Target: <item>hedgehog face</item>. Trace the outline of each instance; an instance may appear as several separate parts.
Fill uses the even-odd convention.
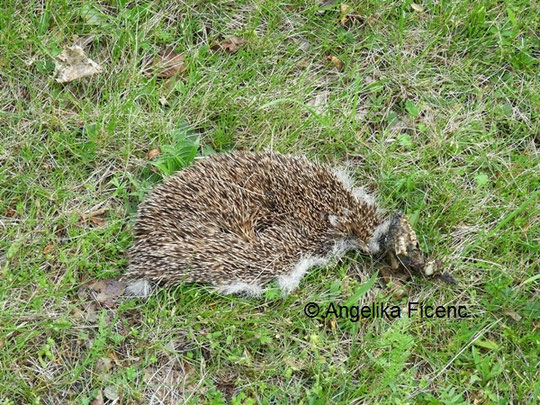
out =
[[[429,276],[433,275],[434,270],[434,266],[426,266],[426,262],[424,254],[420,248],[417,237],[407,217],[401,213],[397,213],[391,221],[386,238],[385,244],[388,260],[392,268],[396,270],[401,267],[418,274],[423,274]]]
[[[448,273],[442,271],[442,266],[440,262],[434,259],[426,260],[425,256],[420,248],[417,237],[407,217],[399,212],[392,219],[388,227],[388,231],[383,237],[381,242],[384,247],[387,259],[393,270],[405,270],[420,275],[437,278],[448,284],[457,284],[456,279]]]

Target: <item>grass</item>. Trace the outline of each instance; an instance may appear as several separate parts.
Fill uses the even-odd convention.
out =
[[[424,1],[417,12],[408,1],[349,3],[353,11],[341,26],[340,5],[303,1],[130,2],[125,0],[52,2],[6,0],[0,11],[0,403],[114,403],[231,403],[236,404],[271,403],[532,403],[538,400],[539,289],[538,152],[540,89],[538,75],[540,51],[538,5],[527,1]],[[183,165],[174,148],[190,151],[194,141],[197,154],[245,149],[302,153],[320,161],[349,166],[360,183],[376,188],[381,206],[411,213],[425,249],[443,259],[460,284],[453,288],[417,278],[410,284],[410,296],[399,302],[384,288],[371,289],[374,300],[404,305],[408,298],[433,304],[466,304],[472,318],[461,320],[419,318],[321,321],[305,317],[302,306],[311,301],[323,305],[345,301],[361,287],[375,266],[370,259],[351,254],[337,264],[312,271],[295,293],[283,300],[272,293],[260,300],[218,296],[196,285],[163,291],[147,301],[124,300],[115,308],[103,308],[80,292],[84,282],[120,275],[125,269],[133,216],[146,193],[167,173]],[[102,74],[65,84],[55,83],[53,60],[63,47],[90,36],[87,54],[104,67]],[[167,47],[186,54],[186,72],[169,80],[142,75],[143,63]],[[248,41],[236,54],[211,50],[212,43],[236,36]],[[145,157],[155,147],[166,151],[154,167]],[[100,221],[82,221],[83,215],[98,211],[104,215]],[[327,58],[335,55],[344,64],[340,71]]]

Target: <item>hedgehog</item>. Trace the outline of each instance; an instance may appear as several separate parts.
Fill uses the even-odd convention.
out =
[[[182,283],[198,283],[213,286],[222,294],[238,293],[258,296],[275,280],[285,296],[296,289],[304,275],[313,267],[321,266],[351,250],[384,259],[392,269],[408,273],[441,278],[446,281],[455,281],[447,274],[442,275],[433,261],[427,260],[419,245],[417,237],[407,217],[399,211],[393,215],[383,215],[372,196],[361,187],[355,187],[351,178],[345,170],[314,163],[304,156],[286,155],[275,152],[245,152],[237,151],[203,158],[169,177],[152,191],[140,207],[134,226],[134,242],[128,252],[128,270],[122,278],[128,282],[127,295],[148,296],[157,285],[170,286]]]

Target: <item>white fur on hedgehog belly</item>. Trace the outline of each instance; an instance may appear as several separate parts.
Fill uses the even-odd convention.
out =
[[[295,264],[290,272],[284,275],[277,277],[277,281],[279,286],[282,291],[283,295],[288,295],[297,288],[302,278],[312,267],[326,265],[330,260],[340,258],[348,251],[357,248],[353,241],[349,240],[341,240],[336,242],[331,251],[325,256],[308,256],[301,259]],[[261,285],[242,282],[234,282],[236,283],[225,284],[218,287],[219,292],[225,294],[236,294],[241,293],[252,296],[259,296],[267,290]]]
[[[263,287],[257,284],[252,284],[244,282],[234,282],[236,283],[224,284],[219,286],[217,291],[225,295],[232,294],[240,294],[240,293],[252,296],[260,296],[265,290]]]
[[[152,283],[147,280],[143,279],[136,279],[138,280],[133,280],[128,283],[125,289],[124,293],[127,295],[137,297],[146,297],[150,296],[153,290]]]

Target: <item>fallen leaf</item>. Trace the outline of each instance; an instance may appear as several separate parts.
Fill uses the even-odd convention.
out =
[[[160,155],[160,150],[156,148],[151,150],[147,153],[146,159],[149,160],[153,159],[155,157]]]
[[[146,72],[153,74],[157,71],[157,78],[168,78],[181,73],[187,68],[184,62],[185,56],[182,52],[182,54],[175,53],[171,49],[162,51],[154,58],[151,69]]]
[[[307,67],[309,64],[309,60],[305,59],[301,60],[297,65],[297,66],[299,69],[303,69],[307,68]]]
[[[90,221],[94,224],[98,226],[103,226],[105,223],[105,219],[101,216],[92,216],[90,219]]]
[[[118,358],[115,353],[116,352],[111,352],[109,356],[114,361],[117,366],[121,366],[121,364]]]
[[[416,11],[417,12],[423,12],[423,7],[418,4],[414,3],[411,3],[411,5],[412,9]]]
[[[45,255],[49,253],[53,249],[54,245],[51,243],[47,245],[43,248],[42,253]]]
[[[87,57],[83,49],[78,45],[74,45],[66,48],[55,58],[55,64],[57,75],[56,81],[60,83],[66,83],[83,77],[90,76],[100,73],[102,69],[100,65]]]
[[[342,3],[340,9],[341,12],[340,17],[340,24],[344,27],[350,27],[354,25],[362,23],[364,19],[363,20],[362,16],[355,12],[353,8],[347,4]]]
[[[115,306],[117,298],[122,295],[126,287],[126,283],[113,279],[109,279],[105,280],[101,280],[97,281],[90,285],[90,288],[96,292],[95,299],[101,304],[105,306],[110,308]]]
[[[391,286],[389,291],[392,293],[393,298],[399,300],[405,297],[409,294],[407,288],[403,285],[400,283],[398,283],[396,281],[395,285]]]
[[[343,63],[340,59],[333,55],[329,55],[328,57],[327,55],[327,60],[331,62],[335,67],[337,70],[341,71],[343,68]]]
[[[109,209],[109,206],[105,206],[98,209],[81,214],[81,218],[80,223],[84,226],[88,225],[88,221],[90,221],[96,225],[101,226],[105,224],[105,220],[103,216]]]
[[[504,313],[515,321],[518,322],[519,322],[522,320],[522,316],[520,315],[516,312],[512,310],[505,310]]]
[[[344,27],[347,23],[348,18],[351,11],[352,11],[352,7],[346,4],[342,3],[340,8],[341,12],[340,24]]]
[[[241,46],[245,44],[247,41],[241,38],[237,37],[232,37],[231,39],[222,41],[221,43],[216,42],[215,41],[211,49],[216,50],[222,50],[231,54],[235,53],[239,50]]]

